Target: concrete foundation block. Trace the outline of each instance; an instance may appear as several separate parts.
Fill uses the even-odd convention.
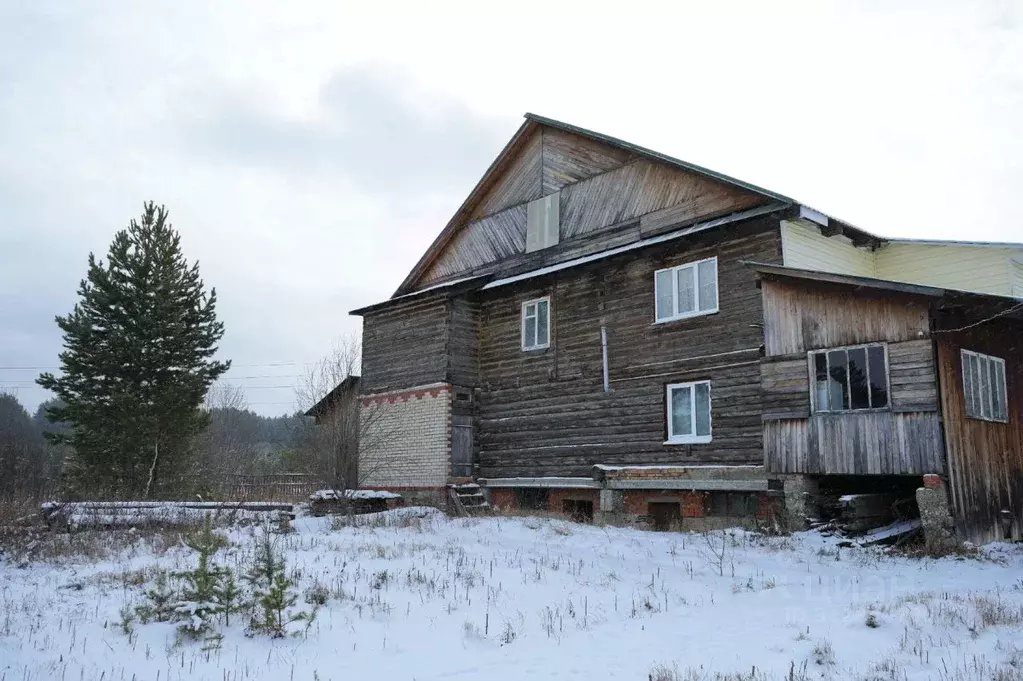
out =
[[[924,476],[925,486],[920,488],[915,492],[926,546],[931,551],[945,551],[957,546],[958,542],[951,513],[947,489],[940,477],[933,475]]]
[[[799,531],[807,529],[809,525],[808,519],[817,516],[817,506],[818,484],[816,478],[806,475],[788,475],[783,480],[784,510],[783,517],[788,529],[792,531]]]

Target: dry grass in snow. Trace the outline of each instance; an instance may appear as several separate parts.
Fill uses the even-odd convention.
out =
[[[810,534],[775,539],[738,531],[701,534],[662,533],[575,524],[552,518],[449,519],[436,512],[408,510],[352,519],[300,518],[293,533],[278,537],[300,607],[316,613],[284,639],[245,635],[245,624],[235,617],[214,644],[181,640],[171,622],[142,623],[131,616],[158,574],[192,569],[196,557],[175,534],[91,533],[40,539],[31,561],[0,559],[0,681],[158,679],[389,679],[628,679],[664,681],[802,679],[1012,681],[1023,680],[1023,550],[1002,544],[985,548],[976,559],[899,557],[868,549],[840,549],[830,540]],[[230,545],[215,556],[218,564],[243,572],[261,535],[256,527],[229,530]]]

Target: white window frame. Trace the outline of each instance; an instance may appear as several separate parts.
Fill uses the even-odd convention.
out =
[[[811,413],[832,414],[844,414],[891,411],[893,399],[890,375],[890,358],[888,344],[884,342],[876,342],[852,345],[814,349],[807,352],[807,362],[810,391]],[[869,394],[870,386],[869,359],[869,351],[870,347],[882,347],[884,355],[885,382],[887,394],[887,404],[882,407],[876,407],[840,409],[822,409],[819,405],[816,382],[815,354],[825,353],[829,377],[830,375],[830,358],[827,353],[842,350],[847,351],[861,348],[866,349],[868,358],[866,379]],[[851,406],[851,385],[847,383],[846,390],[846,395]]]
[[[655,323],[664,323],[718,313],[720,308],[720,285],[717,258],[716,256],[668,268],[663,268],[654,272],[654,303]],[[678,308],[678,272],[692,268],[694,281],[697,309],[691,312],[679,313]],[[699,309],[700,297],[699,265],[710,261],[714,262],[715,278],[715,305],[713,309]],[[658,318],[657,313],[657,286],[658,274],[669,270],[672,274],[672,305],[673,313],[670,317]]]
[[[691,382],[670,384],[666,385],[666,417],[668,438],[663,444],[703,444],[712,442],[713,426],[712,420],[713,402],[710,380]],[[688,388],[690,392],[690,402],[692,406],[691,417],[691,435],[677,435],[673,433],[672,404],[674,391],[682,388]],[[707,384],[708,392],[708,424],[710,431],[708,435],[696,435],[696,406],[695,391],[696,385]]]
[[[520,334],[522,350],[527,351],[546,349],[550,346],[551,328],[551,310],[550,295],[525,301],[521,304],[521,325]],[[537,342],[531,346],[526,344],[527,312],[528,306],[534,306],[534,311],[532,317],[532,322],[534,326],[534,331],[538,331],[538,303],[546,302],[548,317],[547,332],[545,342],[539,343],[538,334],[534,332],[534,338]]]
[[[1002,358],[965,349],[961,349],[961,360],[962,384],[964,399],[964,408],[967,418],[1002,423],[1009,423],[1009,417],[1006,369],[1006,361]],[[967,391],[966,383],[968,370],[967,361],[969,357],[977,358],[982,368],[982,372],[990,377],[989,364],[994,364],[1001,367],[1001,380],[1000,385],[987,384],[988,395],[980,394],[979,398],[981,413],[970,413],[971,396]],[[995,390],[1000,390],[1005,412],[1004,416],[994,413]],[[973,385],[974,389],[979,391],[980,387]]]

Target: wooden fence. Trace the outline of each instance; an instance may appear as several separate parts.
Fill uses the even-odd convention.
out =
[[[273,475],[223,475],[210,479],[198,480],[199,486],[209,490],[209,495],[217,499],[237,501],[269,501],[298,502],[307,501],[310,494],[325,487],[319,477],[306,474],[277,474]]]

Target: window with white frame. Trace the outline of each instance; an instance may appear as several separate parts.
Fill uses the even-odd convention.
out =
[[[710,381],[666,385],[668,437],[667,444],[707,443],[711,441],[711,414]]]
[[[879,344],[814,351],[809,353],[809,368],[813,379],[812,400],[814,412],[836,412],[886,408],[889,404],[889,386],[886,351],[886,346]]]
[[[717,257],[655,271],[655,315],[658,323],[718,312]]]
[[[550,301],[548,297],[527,301],[522,304],[522,350],[535,350],[549,347],[550,341]]]
[[[1008,422],[1007,392],[1004,359],[963,349],[961,353],[966,414],[970,418],[993,421]]]

